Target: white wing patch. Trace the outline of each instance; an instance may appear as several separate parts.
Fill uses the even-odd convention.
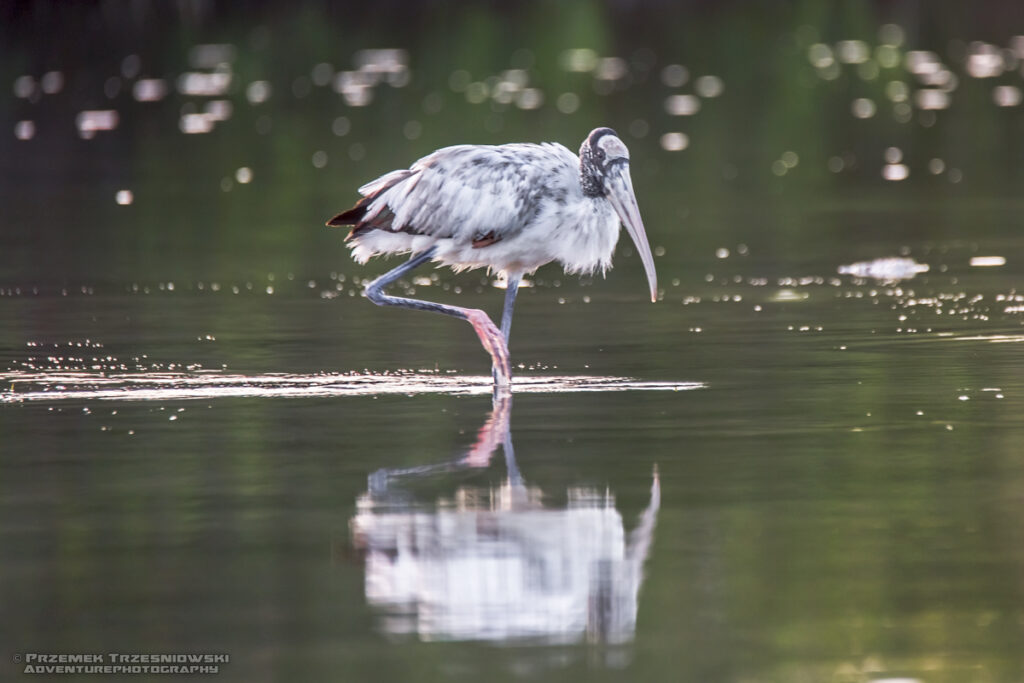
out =
[[[360,187],[358,191],[361,195],[366,196],[372,195],[381,189],[395,183],[412,174],[413,170],[399,169],[388,173]]]
[[[393,171],[359,189],[365,196],[384,189],[371,203],[364,220],[370,220],[387,207],[393,214],[392,230],[470,241],[488,233],[504,240],[522,229],[539,206],[544,194],[558,190],[555,186],[566,168],[573,169],[578,159],[561,145],[528,145],[524,144],[495,147],[462,145],[442,149],[418,161],[409,170]]]

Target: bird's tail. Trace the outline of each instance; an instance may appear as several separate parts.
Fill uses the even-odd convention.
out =
[[[394,215],[386,206],[379,206],[368,216],[371,211],[371,203],[383,193],[412,174],[410,170],[399,170],[387,174],[359,188],[360,193],[364,195],[353,207],[336,215],[325,223],[329,227],[354,226],[345,240],[348,240],[362,232],[374,229],[391,229],[391,220]]]
[[[331,227],[350,226],[354,226],[358,225],[365,215],[368,209],[368,204],[373,200],[374,196],[362,197],[352,208],[351,208],[334,216],[326,222],[326,225]]]

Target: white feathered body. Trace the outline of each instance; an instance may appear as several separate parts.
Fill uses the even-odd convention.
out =
[[[435,245],[434,260],[458,270],[484,267],[513,275],[532,272],[545,263],[558,260],[569,273],[608,270],[620,230],[620,219],[604,196],[586,196],[581,185],[579,157],[560,144],[547,144],[463,145],[443,148],[416,162],[410,169],[393,171],[359,188],[364,198],[351,212],[357,219],[348,242],[355,260],[362,263],[377,255],[421,252]]]

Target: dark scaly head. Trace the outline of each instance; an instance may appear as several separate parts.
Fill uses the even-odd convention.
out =
[[[615,131],[609,128],[603,127],[592,131],[582,145],[580,151],[580,162],[581,184],[584,194],[590,197],[605,196],[605,182],[610,164],[624,162],[628,164],[629,158],[629,151],[618,137]]]
[[[657,282],[654,264],[633,188],[629,171],[629,151],[613,130],[609,128],[597,128],[590,133],[581,147],[580,154],[581,185],[584,195],[593,198],[605,198],[611,204],[636,246],[648,278],[652,303],[657,297]]]

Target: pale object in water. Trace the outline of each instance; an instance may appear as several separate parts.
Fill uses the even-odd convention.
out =
[[[997,267],[1005,265],[1006,261],[1005,257],[999,256],[977,256],[970,259],[969,265],[973,267]]]
[[[897,257],[889,257],[839,266],[838,273],[861,278],[870,278],[878,280],[889,281],[911,279],[920,273],[929,272],[929,264],[918,263],[911,258]]]

